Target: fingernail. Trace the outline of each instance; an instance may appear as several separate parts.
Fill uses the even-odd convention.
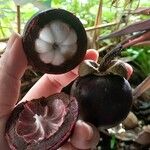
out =
[[[127,63],[125,63],[125,66],[127,70],[127,77],[128,75],[127,79],[129,79],[131,76],[133,72],[133,68]]]
[[[6,49],[6,51],[10,49],[15,41],[16,39],[19,35],[18,33],[13,32],[11,36],[8,41]]]

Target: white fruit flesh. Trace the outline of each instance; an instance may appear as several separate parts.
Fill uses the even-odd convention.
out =
[[[58,20],[54,21],[53,21],[48,24],[40,31],[39,36],[36,40],[35,43],[35,49],[39,55],[39,57],[41,60],[43,62],[47,64],[50,63],[57,66],[63,64],[66,60],[71,59],[76,52],[77,50],[77,36],[75,32],[70,26],[65,23]]]

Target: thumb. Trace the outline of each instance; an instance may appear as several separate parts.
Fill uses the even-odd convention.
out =
[[[7,119],[17,101],[19,95],[20,85],[20,79],[24,72],[27,65],[27,61],[24,53],[22,47],[22,41],[20,36],[16,34],[13,34],[9,40],[7,46],[5,53],[2,56],[0,60],[0,143],[1,149],[5,149],[5,150],[9,149],[8,146],[8,145],[4,137],[5,133],[5,127]]]
[[[9,40],[7,46],[6,50],[2,56],[0,60],[0,118],[3,116],[8,115],[11,111],[16,103],[18,99],[20,86],[20,79],[23,74],[25,70],[27,65],[27,61],[25,55],[23,51],[22,45],[22,41],[21,37],[17,34],[14,33]]]

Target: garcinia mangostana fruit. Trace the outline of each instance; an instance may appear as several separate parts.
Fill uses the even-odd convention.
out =
[[[78,18],[76,16],[69,12],[65,10],[61,9],[50,9],[45,11],[44,11],[37,14],[32,17],[28,22],[25,27],[23,35],[23,48],[27,56],[29,62],[31,66],[35,69],[44,73],[48,73],[57,74],[64,73],[71,70],[77,66],[83,59],[86,52],[87,46],[87,38],[85,30],[82,24]]]
[[[79,70],[79,75],[80,75],[73,84],[72,86],[71,93],[72,96],[76,97],[77,101],[78,101],[80,118],[87,122],[89,122],[93,124],[97,127],[108,128],[115,126],[125,119],[127,116],[130,110],[132,103],[132,90],[130,85],[126,78],[127,78],[127,70],[124,63],[125,62],[112,60],[110,59],[114,56],[111,57],[112,52],[105,55],[107,55],[107,56],[103,58],[99,65],[95,61],[86,60],[82,63],[81,64]]]
[[[8,142],[11,149],[16,150],[55,150],[61,146],[69,137],[72,132],[74,125],[75,124],[78,117],[78,106],[77,102],[75,98],[63,93],[58,93],[60,94],[55,94],[47,98],[34,99],[34,100],[21,103],[16,106],[7,122],[6,129],[6,138]]]

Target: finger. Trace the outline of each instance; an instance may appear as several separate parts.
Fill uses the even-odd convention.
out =
[[[41,78],[30,90],[25,96],[22,100],[21,102],[24,101],[34,99],[36,99],[43,96],[46,97],[55,93],[56,93],[60,92],[62,88],[69,84],[71,81],[75,80],[75,79],[78,75],[78,68],[76,68],[71,71],[64,74],[58,75],[54,75],[46,74],[42,77]],[[95,50],[88,50],[86,55],[85,58],[86,59],[92,59],[96,61],[98,60],[98,52]]]
[[[24,72],[27,65],[27,61],[25,57],[25,55],[22,48],[22,44],[21,37],[17,34],[14,33],[9,40],[7,46],[5,53],[2,56],[0,60],[0,141],[1,149],[9,149],[8,146],[8,145],[4,137],[5,133],[5,127],[8,117],[17,101],[19,95],[20,83],[20,79]]]
[[[2,56],[0,60],[0,118],[3,116],[8,115],[11,111],[16,103],[17,100],[19,95],[20,83],[20,79],[24,72],[27,65],[27,61],[24,53],[22,47],[22,42],[21,37],[17,34],[13,34],[9,41],[8,40],[7,48],[5,52]]]
[[[99,57],[99,55],[98,51],[97,51],[93,49],[88,49],[84,59],[91,59],[97,62]]]
[[[75,147],[79,149],[86,149],[95,148],[99,141],[100,136],[99,135],[98,129],[92,125],[90,125],[80,120],[78,120],[75,126],[75,127],[72,137],[70,139],[71,144]]]
[[[125,66],[127,70],[127,78],[128,80],[131,76],[133,72],[133,68],[127,63],[125,63]]]

